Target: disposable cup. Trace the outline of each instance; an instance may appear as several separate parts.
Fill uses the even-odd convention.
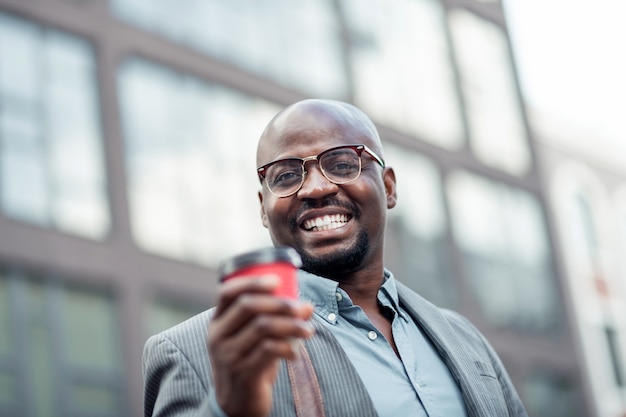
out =
[[[226,260],[220,263],[218,270],[220,282],[223,282],[240,277],[274,275],[280,278],[280,285],[274,290],[273,294],[280,297],[292,299],[297,299],[298,295],[297,272],[298,268],[302,265],[300,256],[293,248],[287,247],[268,247],[242,254]]]

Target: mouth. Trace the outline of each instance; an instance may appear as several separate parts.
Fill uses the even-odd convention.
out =
[[[326,215],[310,218],[302,222],[301,226],[304,230],[309,231],[324,231],[336,229],[341,228],[351,220],[352,216],[347,214],[329,214],[331,215]]]

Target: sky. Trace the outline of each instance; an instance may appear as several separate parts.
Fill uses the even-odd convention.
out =
[[[626,0],[503,0],[504,8],[523,94],[527,104],[535,111],[592,135],[585,135],[598,144],[603,143],[626,159],[626,23]]]

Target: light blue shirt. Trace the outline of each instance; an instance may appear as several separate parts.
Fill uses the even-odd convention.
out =
[[[447,367],[431,343],[424,335],[418,326],[400,305],[394,278],[390,271],[385,271],[385,281],[378,293],[378,301],[391,317],[392,333],[400,358],[396,354],[381,332],[377,330],[359,306],[353,304],[347,293],[339,287],[337,282],[301,271],[299,277],[301,299],[311,302],[315,307],[316,318],[330,331],[344,349],[365,385],[380,417],[393,416],[440,417],[465,417],[466,413],[461,393]]]

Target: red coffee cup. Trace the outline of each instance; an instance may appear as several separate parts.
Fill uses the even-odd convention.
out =
[[[292,299],[297,299],[298,295],[297,270],[302,265],[300,256],[293,248],[287,247],[269,247],[242,254],[221,262],[218,268],[219,279],[221,283],[231,279],[246,276],[255,276],[274,275],[280,277],[280,285],[274,290],[273,294],[277,296]]]

